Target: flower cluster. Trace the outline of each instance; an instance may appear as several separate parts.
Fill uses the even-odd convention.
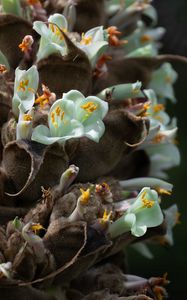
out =
[[[76,1],[3,0],[0,9],[0,17],[3,21],[0,31],[0,110],[0,207],[0,296],[8,299],[21,293],[25,299],[28,293],[30,299],[69,299],[77,297],[81,300],[96,299],[162,299],[168,295],[164,287],[168,282],[165,277],[147,279],[124,273],[111,262],[107,265],[105,260],[129,246],[134,247],[145,256],[152,257],[148,244],[173,245],[173,228],[178,222],[178,210],[175,204],[167,209],[162,210],[162,198],[171,194],[173,185],[166,181],[167,170],[180,164],[180,154],[175,141],[177,130],[176,118],[171,119],[167,111],[167,102],[176,103],[173,85],[177,79],[177,75],[172,66],[172,58],[165,55],[159,56],[160,40],[166,29],[156,27],[156,12],[149,0],[101,1],[80,0]],[[52,282],[55,288],[49,291]],[[7,39],[11,31],[12,40]],[[41,291],[45,284],[46,292]]]

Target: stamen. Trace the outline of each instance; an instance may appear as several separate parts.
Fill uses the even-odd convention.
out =
[[[52,104],[56,99],[56,95],[50,91],[48,87],[43,84],[42,83],[42,88],[43,94],[40,96],[35,100],[35,104],[39,104],[41,108],[45,108],[43,107],[48,104]]]
[[[165,77],[165,82],[168,83],[172,83],[172,80],[171,75],[170,77],[169,75]]]
[[[154,201],[153,200],[149,200],[145,198],[146,196],[146,191],[144,191],[141,196],[142,200],[142,207],[146,208],[150,208],[153,207],[154,203]]]
[[[182,213],[177,212],[175,217],[176,217],[175,225],[176,224],[181,224],[180,218],[181,214]]]
[[[61,31],[63,31],[65,34],[67,31],[67,29],[65,28],[60,28],[55,24],[49,24],[49,27],[51,30],[56,36],[60,38],[61,41],[62,39],[63,41],[64,37]]]
[[[55,111],[56,114],[59,118],[61,111],[61,109],[58,105]]]
[[[154,203],[154,201],[152,200],[142,199],[143,207],[148,208],[149,208],[153,207]]]
[[[53,125],[55,122],[55,113],[53,111],[51,114],[51,118]]]
[[[109,35],[108,40],[109,40],[109,44],[112,46],[119,46],[123,44],[127,44],[129,42],[126,40],[122,40],[124,41],[119,40],[118,36],[121,35],[121,32],[117,30],[117,27],[115,26],[110,26],[112,27],[108,27],[106,30]]]
[[[101,224],[104,224],[108,222],[109,220],[110,222],[110,218],[112,214],[112,212],[111,210],[108,214],[105,208],[105,211],[104,211],[102,219],[100,221]]]
[[[7,72],[8,71],[5,65],[1,64],[0,65],[0,74],[3,74]]]
[[[81,106],[81,108],[82,108],[88,112],[88,113],[92,113],[98,108],[98,104],[97,106],[94,102],[87,102],[87,103]]]
[[[18,91],[23,90],[21,91],[25,91],[27,86],[28,86],[29,80],[27,79],[28,80],[24,80],[20,81],[18,88]]]
[[[162,134],[160,134],[162,133],[158,134],[152,139],[152,143],[157,144],[158,144],[165,140],[166,137]]]
[[[85,191],[81,188],[80,187],[80,191],[82,195],[81,196],[81,200],[80,200],[82,204],[87,204],[90,198],[90,189],[89,188]]]
[[[32,121],[33,117],[32,116],[28,114],[24,114],[23,119],[25,121]]]
[[[23,38],[22,43],[19,44],[19,48],[20,48],[22,52],[26,52],[31,49],[31,47],[34,41],[32,36],[31,35],[27,35]]]
[[[108,184],[104,182],[101,184],[96,184],[95,191],[95,192],[99,194],[104,195],[110,191],[110,188]]]
[[[85,37],[85,35],[86,34],[82,33],[82,38],[80,42],[80,43],[84,45],[88,45],[91,44],[93,38],[91,36]]]
[[[160,111],[165,109],[165,108],[163,104],[157,104],[153,106],[153,111],[156,113]]]
[[[34,233],[35,234],[37,235],[38,234],[40,230],[46,230],[41,224],[37,223],[35,225],[34,223],[31,227],[31,229]]]
[[[140,37],[140,42],[145,43],[151,41],[152,41],[152,37],[149,35],[145,34]]]
[[[170,195],[171,195],[171,192],[163,188],[157,187],[156,190],[159,194]]]

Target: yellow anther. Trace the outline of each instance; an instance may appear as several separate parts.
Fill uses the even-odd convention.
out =
[[[35,100],[35,104],[39,104],[42,109],[46,104],[50,103],[49,102],[49,99],[46,97],[44,96],[46,95],[43,95],[39,97]]]
[[[24,80],[20,81],[18,88],[18,91],[23,90],[21,91],[25,91],[27,86],[28,86],[29,80],[27,79],[28,80]]]
[[[87,204],[90,198],[90,189],[88,188],[85,192],[81,187],[80,189],[81,195],[81,199],[80,200],[82,204]]]
[[[65,114],[64,111],[62,111],[61,116],[61,120],[63,120]]]
[[[155,201],[146,199],[146,191],[144,191],[141,196],[142,202],[142,207],[149,208],[153,207],[154,203],[154,202]]]
[[[30,48],[31,50],[31,47],[34,41],[33,42],[33,37],[31,35],[27,35],[23,38],[22,43],[19,44],[19,48],[20,48],[22,52],[27,52]]]
[[[150,109],[150,103],[144,103],[143,108],[144,109],[146,110]]]
[[[176,224],[181,224],[180,218],[181,214],[181,212],[180,214],[177,210],[176,214],[175,218],[176,216],[175,223]]]
[[[142,199],[143,207],[148,208],[149,208],[153,207],[154,203],[154,201],[152,200]]]
[[[7,72],[8,71],[5,65],[1,64],[0,65],[0,74],[3,74]]]
[[[92,113],[96,110],[98,106],[93,102],[87,102],[87,103],[81,106],[81,108],[82,108],[88,112],[88,113]]]
[[[170,77],[169,75],[165,77],[165,82],[168,83],[172,83],[172,80],[171,75]]]
[[[153,111],[156,113],[160,111],[165,109],[165,108],[163,104],[157,104],[153,106]]]
[[[51,118],[53,125],[55,122],[55,113],[53,111],[51,114]]]
[[[60,117],[61,109],[58,105],[55,111],[55,112],[58,117],[59,115]]]
[[[95,188],[95,192],[99,194],[104,195],[109,192],[110,192],[110,188],[108,184],[105,182],[101,183],[103,184],[96,184]]]
[[[140,37],[140,42],[145,43],[151,41],[152,41],[152,37],[149,35],[145,34]]]
[[[32,116],[28,114],[24,114],[23,119],[25,121],[32,121],[33,117]]]
[[[158,193],[164,195],[162,194],[167,195],[171,195],[171,192],[163,188],[157,187],[156,190]]]
[[[109,220],[110,222],[110,218],[112,214],[112,212],[111,210],[108,214],[105,208],[105,211],[104,211],[102,219],[101,218],[100,223],[104,224],[108,222]]]
[[[63,34],[62,33],[62,32],[66,33],[67,31],[67,29],[65,28],[60,28],[55,24],[49,24],[49,27],[54,34],[60,38],[60,40],[63,40],[64,38]]]
[[[152,143],[157,144],[163,141],[163,139],[164,141],[166,137],[162,134],[160,133],[158,134],[152,139]]]
[[[39,234],[37,233],[41,230],[45,230],[45,229],[41,224],[37,223],[32,225],[31,224],[31,229],[35,234]]]
[[[80,42],[80,43],[84,45],[88,45],[91,44],[93,38],[91,36],[85,37],[85,35],[86,34],[82,33],[82,38]]]

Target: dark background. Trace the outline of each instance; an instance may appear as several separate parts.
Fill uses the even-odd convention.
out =
[[[178,134],[178,139],[181,156],[181,165],[169,172],[169,181],[174,184],[174,188],[172,196],[163,200],[163,205],[168,207],[176,202],[179,207],[181,224],[176,226],[174,229],[175,245],[169,248],[164,248],[159,246],[155,246],[151,249],[155,257],[153,260],[149,260],[134,252],[130,251],[129,250],[130,268],[131,273],[147,277],[154,275],[162,275],[166,272],[168,272],[168,277],[171,282],[168,288],[169,294],[169,299],[176,300],[183,300],[187,299],[187,195],[187,122],[187,66],[177,62],[173,66],[178,73],[179,77],[175,85],[175,91],[178,101],[176,105],[168,105],[168,110],[177,116],[179,129]],[[166,28],[167,32],[163,39],[163,44],[162,53],[170,53],[187,56],[187,0],[154,0],[153,5],[157,8],[158,14],[158,25]]]

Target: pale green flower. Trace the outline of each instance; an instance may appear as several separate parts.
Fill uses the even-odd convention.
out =
[[[138,81],[134,83],[121,84],[109,87],[100,92],[97,96],[101,99],[106,99],[107,95],[110,94],[113,100],[122,100],[130,98],[134,98],[145,97],[141,91],[142,83],[139,81]]]
[[[45,249],[42,238],[37,235],[37,232],[42,229],[44,230],[43,226],[38,223],[34,223],[30,222],[23,227],[21,232],[24,239],[26,241],[33,251],[36,257],[36,259],[38,263],[42,262],[45,253]]]
[[[150,162],[150,165],[149,176],[164,178],[168,178],[166,171],[171,168],[178,166],[180,163],[180,153],[178,148],[175,144],[169,143],[164,143],[160,144],[155,144],[146,146],[144,150],[148,154]]]
[[[174,244],[173,235],[173,227],[179,222],[178,218],[180,214],[179,214],[177,205],[175,204],[174,204],[168,208],[169,209],[164,210],[166,226],[166,233],[163,237],[165,242],[171,246]]]
[[[144,23],[142,21],[138,21],[136,30],[130,35],[124,38],[128,39],[128,43],[124,45],[124,47],[125,53],[129,54],[132,57],[134,52],[136,57],[136,54],[141,52],[142,55],[142,49],[146,50],[147,51],[146,49],[152,49],[152,54],[156,55],[158,51],[157,50],[158,46],[157,41],[161,39],[161,38],[165,32],[165,29],[161,27],[156,28],[148,30]],[[153,48],[145,48],[143,47],[150,45]]]
[[[159,226],[163,221],[163,215],[160,207],[158,201],[158,195],[156,191],[146,187],[141,190],[135,201],[127,210],[122,217],[121,217],[109,226],[109,232],[112,238],[114,238],[126,232],[130,231],[132,235],[138,237],[143,236],[146,232],[148,228]]]
[[[94,141],[98,142],[100,138],[103,134],[105,129],[104,123],[102,121],[106,114],[108,110],[108,106],[107,102],[103,101],[98,98],[94,96],[90,96],[86,98],[79,91],[74,90],[63,94],[63,98],[56,101],[52,106],[49,112],[48,122],[49,128],[43,125],[38,126],[33,130],[32,140],[48,145],[57,142],[64,144],[66,140],[73,138],[77,138],[85,136]]]
[[[22,9],[20,4],[20,0],[3,0],[1,1],[2,5],[3,11],[4,12],[8,14],[13,14],[18,16],[22,16]]]
[[[157,178],[149,177],[141,177],[137,178],[134,178],[126,180],[120,181],[120,185],[125,189],[123,190],[130,191],[138,190],[144,187],[145,185],[155,189],[156,190],[165,191],[165,194],[170,194],[172,191],[173,185],[163,180]]]
[[[176,102],[176,100],[174,92],[173,85],[177,79],[178,76],[176,72],[172,67],[170,63],[164,63],[160,68],[152,73],[152,77],[150,82],[149,84],[149,88],[153,89],[159,98],[164,99],[169,99],[173,102]]]
[[[39,78],[38,72],[36,66],[32,66],[31,68],[26,71],[27,70],[21,70],[18,68],[16,69],[15,74],[14,93],[12,101],[12,110],[16,118],[17,117],[19,116],[19,108],[24,112],[26,112],[31,109],[34,104],[35,98],[35,92],[36,94],[38,88]]]
[[[152,57],[156,55],[158,53],[156,53],[155,49],[152,44],[148,44],[148,45],[138,48],[130,52],[127,56],[128,57],[144,57],[144,56],[148,57]]]
[[[20,111],[17,125],[16,130],[16,139],[26,139],[30,140],[31,138],[32,132],[32,128],[34,112],[34,108],[30,108],[32,109],[27,112],[28,113],[24,113],[20,108]]]
[[[34,30],[41,36],[39,49],[37,55],[37,59],[40,60],[47,57],[52,54],[61,54],[62,56],[66,55],[67,51],[66,46],[63,35],[60,31],[67,32],[68,25],[67,22],[66,18],[61,14],[56,13],[56,14],[50,16],[48,20],[49,24],[50,25],[48,25],[41,21],[35,21],[33,27]]]
[[[107,35],[104,29],[103,30],[103,26],[99,26],[94,28],[93,28],[88,31],[84,34],[82,34],[82,38],[80,42],[77,42],[77,47],[78,47],[86,53],[92,65],[93,66],[94,66],[98,58],[102,55],[106,48],[108,44],[107,40]]]
[[[168,114],[165,111],[165,106],[162,104],[158,102],[155,92],[152,90],[144,90],[144,91],[148,98],[150,102],[147,109],[147,117],[149,118],[150,122],[150,127],[152,128],[159,125],[161,129],[165,129],[165,126],[170,122],[170,118]]]

